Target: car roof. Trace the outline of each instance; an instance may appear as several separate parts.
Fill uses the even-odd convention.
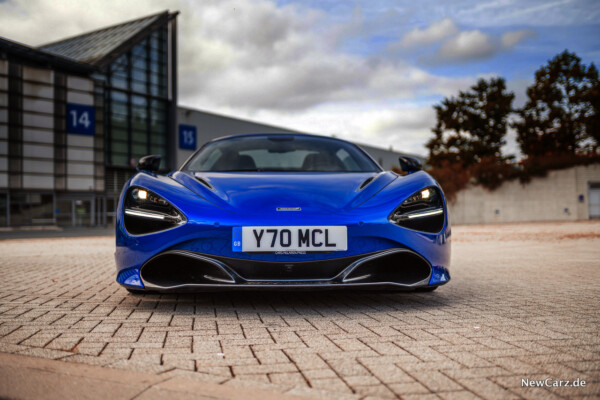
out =
[[[304,133],[278,132],[267,132],[265,133],[250,133],[229,135],[213,139],[206,143],[210,143],[225,140],[247,137],[273,136],[294,136],[312,138],[318,138],[334,140],[354,144],[345,140],[334,137],[321,135]]]

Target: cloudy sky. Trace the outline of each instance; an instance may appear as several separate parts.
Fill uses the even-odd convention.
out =
[[[330,134],[368,144],[426,155],[425,143],[435,122],[432,106],[442,99],[472,85],[478,77],[504,76],[517,97],[516,105],[523,104],[526,86],[532,81],[534,70],[565,48],[575,52],[587,63],[600,64],[600,0],[527,0],[459,1],[431,0],[410,1],[376,0],[367,1],[319,0],[298,1],[284,0],[180,0],[116,1],[0,0],[0,36],[31,45],[38,45],[167,9],[180,11],[179,22],[180,104],[206,110],[287,127],[307,132]],[[509,142],[509,151],[514,150],[514,141]]]

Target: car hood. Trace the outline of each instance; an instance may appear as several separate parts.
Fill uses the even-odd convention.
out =
[[[222,173],[197,173],[177,171],[170,176],[199,196],[219,207],[229,211],[243,213],[247,215],[274,214],[281,207],[300,207],[304,213],[329,214],[347,211],[362,204],[392,182],[398,176],[391,172],[369,173],[280,173],[258,172]]]

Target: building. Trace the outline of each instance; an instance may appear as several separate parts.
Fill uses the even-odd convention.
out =
[[[284,128],[245,120],[179,106],[177,112],[178,128],[176,157],[177,165],[181,165],[197,148],[199,144],[205,143],[216,138],[237,133],[303,133]],[[399,164],[398,159],[401,153],[359,144],[367,152],[385,169],[390,169]]]
[[[168,140],[176,125],[176,75],[170,72],[176,68],[176,13],[165,12],[46,45],[36,49],[0,38],[0,192],[0,225],[12,226],[53,224],[62,225],[96,225],[110,223],[116,207],[116,192],[131,173],[132,160],[149,153],[164,154],[168,163],[174,161],[175,143]]]
[[[35,48],[0,37],[0,227],[34,225],[82,226],[109,225],[113,223],[120,189],[134,172],[138,158],[148,154],[162,154],[164,171],[178,166],[201,144],[216,137],[238,133],[263,132],[291,132],[286,129],[190,109],[177,107],[177,14],[167,11],[86,33]],[[387,169],[397,163],[398,153],[362,146]]]

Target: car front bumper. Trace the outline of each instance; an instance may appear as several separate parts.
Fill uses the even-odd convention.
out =
[[[117,282],[131,289],[142,290],[178,291],[229,288],[233,289],[300,288],[389,287],[399,289],[411,289],[428,286],[438,286],[449,281],[450,247],[451,232],[447,219],[441,232],[433,234],[407,229],[390,222],[377,204],[370,208],[358,207],[348,212],[336,214],[247,215],[230,213],[200,202],[181,208],[187,218],[187,222],[172,229],[144,235],[131,235],[124,227],[120,203],[116,234],[116,250]],[[275,253],[250,253],[235,250],[232,245],[234,228],[242,226],[346,226],[348,248],[344,251],[299,254]],[[171,266],[196,263],[197,272],[192,271],[190,280],[186,282],[178,278],[171,282],[167,279]],[[387,262],[385,267],[378,266],[379,271],[370,271],[370,278],[356,279],[349,272],[374,261],[369,258]],[[198,280],[197,274],[203,271],[197,266],[204,263],[215,266],[218,280]],[[150,279],[147,273],[150,263],[167,266],[160,273],[160,280]],[[419,274],[412,278],[411,271],[416,263]],[[178,254],[178,260],[167,260],[164,256]]]
[[[314,261],[286,262],[255,261],[207,255],[183,250],[169,250],[160,253],[148,260],[139,269],[133,268],[122,270],[117,277],[118,282],[129,288],[165,292],[202,291],[210,290],[301,289],[330,289],[357,288],[411,290],[418,288],[443,285],[451,279],[446,267],[433,266],[423,257],[406,248],[396,248],[355,256]]]

